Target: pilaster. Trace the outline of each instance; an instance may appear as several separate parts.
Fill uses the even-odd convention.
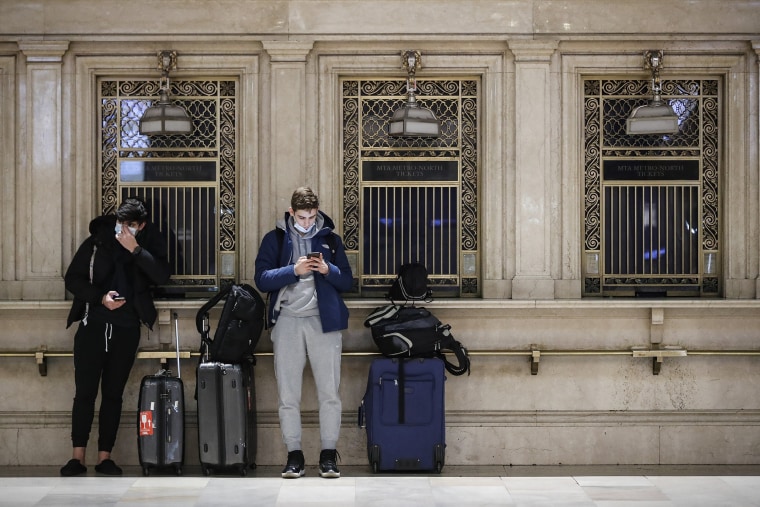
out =
[[[61,189],[63,184],[62,129],[62,58],[69,46],[69,41],[21,41],[17,44],[26,62],[25,82],[20,89],[20,119],[22,123],[21,152],[15,190],[18,197],[16,210],[17,236],[17,280],[25,280],[23,298],[47,299],[60,296],[62,287],[62,218],[63,214]]]
[[[269,126],[270,174],[270,191],[274,198],[277,219],[288,207],[293,189],[303,184],[315,185],[309,178],[317,174],[306,167],[307,155],[307,126],[306,67],[307,57],[313,46],[312,42],[262,41],[263,46],[270,58],[270,122]]]
[[[750,99],[752,107],[748,108],[751,125],[750,126],[750,132],[754,129],[755,136],[753,141],[750,142],[753,152],[749,160],[754,160],[754,167],[752,170],[756,176],[754,181],[758,182],[760,177],[760,136],[760,40],[754,40],[751,44],[756,56],[754,75],[754,79],[750,85],[751,96]],[[760,298],[760,276],[756,279],[755,298]],[[757,203],[759,190],[755,188],[755,198]],[[755,207],[755,211],[760,213],[760,207]],[[756,223],[760,224],[760,217],[758,215]],[[760,272],[760,265],[756,271]],[[760,261],[760,256],[756,257]]]
[[[16,238],[15,209],[16,192],[15,194],[16,164],[15,152],[16,138],[15,91],[16,87],[16,56],[0,56],[0,180],[2,184],[0,191],[0,238]],[[0,248],[0,299],[10,299],[12,295],[11,287],[15,278],[15,245],[13,241],[8,240]]]
[[[512,299],[552,299],[554,295],[554,282],[551,275],[551,190],[552,186],[551,157],[551,59],[558,45],[557,41],[509,41],[509,48],[515,56],[515,184],[514,192],[515,206],[515,275],[512,285]]]

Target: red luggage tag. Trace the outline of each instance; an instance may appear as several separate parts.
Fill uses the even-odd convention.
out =
[[[153,436],[153,430],[152,411],[143,411],[140,413],[139,436]]]

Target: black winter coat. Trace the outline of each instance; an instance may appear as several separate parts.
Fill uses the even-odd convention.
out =
[[[117,290],[127,298],[127,303],[117,310],[111,312],[116,324],[131,320],[136,324],[142,323],[152,329],[158,314],[151,293],[151,286],[167,283],[171,274],[167,254],[166,242],[158,228],[149,221],[137,235],[136,239],[142,250],[135,255],[123,248],[115,238],[116,215],[105,215],[93,219],[89,226],[90,236],[80,246],[70,264],[64,277],[66,289],[73,294],[74,299],[67,321],[67,327],[84,317],[88,302],[90,315],[98,314],[111,316],[101,304],[103,295],[112,290]],[[93,266],[93,281],[90,283],[90,264],[94,246],[97,246]]]

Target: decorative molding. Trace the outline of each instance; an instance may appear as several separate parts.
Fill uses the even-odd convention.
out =
[[[515,58],[515,62],[541,62],[548,63],[559,46],[559,40],[512,40],[507,43],[509,49],[513,54]]]
[[[446,415],[447,427],[531,427],[588,427],[608,426],[629,427],[652,426],[755,426],[760,425],[760,410],[694,410],[648,411],[625,410],[615,411],[463,411],[447,410]],[[71,416],[69,411],[44,412],[36,411],[0,412],[0,429],[25,429],[43,427],[70,427]],[[256,424],[260,427],[279,427],[278,411],[258,411]],[[317,411],[303,411],[302,416],[303,427],[319,427],[319,415]],[[137,417],[136,411],[123,411],[120,426],[133,428]],[[356,411],[344,411],[342,415],[342,426],[347,427],[355,427]],[[186,411],[186,427],[197,428],[197,411]],[[93,424],[97,425],[97,415]]]
[[[270,57],[272,62],[305,62],[307,56],[314,46],[314,42],[282,41],[262,41],[263,47]]]
[[[70,41],[18,41],[19,48],[26,57],[27,62],[61,62],[63,56],[68,49]]]

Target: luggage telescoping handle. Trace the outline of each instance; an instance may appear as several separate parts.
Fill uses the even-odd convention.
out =
[[[210,345],[211,341],[210,336],[210,322],[209,315],[206,311],[202,319],[201,346],[201,362],[209,362],[210,350]]]
[[[180,351],[179,338],[178,315],[176,312],[173,312],[173,316],[175,325],[175,339],[176,349],[177,371],[177,377],[181,379],[180,368]]]

